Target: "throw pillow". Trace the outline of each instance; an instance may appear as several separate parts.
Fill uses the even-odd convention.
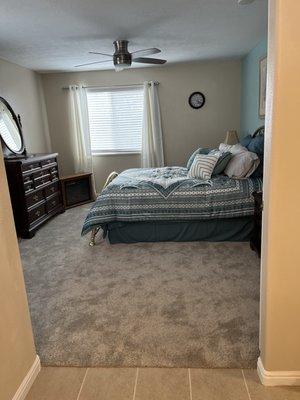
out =
[[[194,159],[197,154],[207,154],[212,150],[208,148],[198,148],[197,150],[193,152],[188,161],[187,164],[186,168],[189,169],[190,169],[191,166],[194,160]]]
[[[239,153],[233,155],[232,159],[229,162],[224,172],[228,177],[233,178],[246,178],[250,176],[255,170],[258,166],[260,162],[259,158],[256,154],[246,150]]]
[[[258,135],[251,140],[247,147],[248,150],[257,154],[262,154],[263,156],[264,150],[264,136],[262,135]]]
[[[263,172],[264,150],[264,137],[263,135],[259,135],[253,138],[250,134],[241,140],[240,144],[246,147],[249,151],[257,154],[259,158],[260,162],[258,167],[257,168],[250,177],[256,178],[260,178],[263,176]]]
[[[228,163],[232,157],[232,154],[229,152],[222,153],[221,151],[217,150],[211,150],[209,153],[209,155],[216,155],[219,157],[214,169],[212,175],[218,175],[223,173]]]
[[[247,151],[247,148],[238,143],[238,144],[233,145],[229,145],[224,143],[222,143],[219,145],[219,149],[222,153],[226,152],[230,152],[232,154],[236,154],[240,153],[244,151]]]
[[[263,177],[263,173],[264,159],[263,155],[258,154],[260,155],[258,155],[260,162],[257,168],[252,174],[251,177],[256,178],[261,178]]]
[[[244,137],[240,140],[240,144],[245,147],[248,148],[248,146],[252,140],[252,138],[253,140],[252,135],[248,135]]]
[[[188,173],[188,178],[193,178],[207,180],[211,179],[212,173],[217,162],[219,157],[216,155],[211,155],[197,154],[195,157],[190,169]]]

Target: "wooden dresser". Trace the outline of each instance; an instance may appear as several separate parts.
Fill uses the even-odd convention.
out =
[[[57,159],[57,152],[50,154],[39,154],[31,155],[27,158],[18,158],[14,157],[5,159],[5,163],[12,205],[13,209],[16,228],[18,235],[23,238],[30,238],[34,236],[34,232],[45,222],[55,215],[64,211],[60,187]]]

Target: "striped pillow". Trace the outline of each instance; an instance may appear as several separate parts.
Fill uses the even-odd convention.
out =
[[[211,155],[197,154],[195,157],[193,162],[188,173],[188,177],[191,178],[201,179],[205,180],[209,180],[211,177],[215,166],[220,156],[216,155]]]

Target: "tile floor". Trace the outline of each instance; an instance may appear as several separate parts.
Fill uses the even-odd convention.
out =
[[[221,369],[179,369],[157,368],[89,368],[55,367],[43,367],[25,400],[164,400],[300,400],[300,387],[296,388],[285,387],[267,388],[261,385],[255,370]]]

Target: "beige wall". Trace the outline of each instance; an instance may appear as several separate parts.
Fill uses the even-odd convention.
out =
[[[68,123],[67,112],[67,100],[68,92],[61,87],[71,84],[80,83],[89,86],[94,85],[104,86],[140,83],[146,80],[156,80],[160,82],[159,88],[165,151],[165,160],[167,165],[185,165],[189,154],[196,148],[203,146],[216,146],[224,139],[226,129],[239,129],[240,125],[240,60],[219,60],[207,62],[185,63],[162,67],[132,69],[118,73],[114,71],[103,71],[51,74],[42,75],[42,79],[47,109],[51,141],[54,150],[60,152],[60,166],[64,174],[73,172],[73,161],[71,153],[71,140]],[[109,172],[113,170],[123,170],[127,168],[140,166],[140,156],[110,156],[94,157],[94,164],[97,186],[103,183]],[[192,110],[187,103],[188,95],[197,90],[202,91],[207,97],[206,105],[200,110]]]
[[[270,0],[269,37],[269,59],[268,98],[267,102],[268,116],[266,123],[266,156],[265,161],[263,239],[262,269],[261,312],[261,333],[260,344],[262,361],[265,369],[272,371],[300,371],[300,247],[299,243],[300,233],[300,199],[299,176],[299,150],[300,146],[299,123],[300,95],[299,97],[300,79],[299,67],[300,63],[300,2],[292,0]]]
[[[49,145],[47,135],[47,127],[45,127],[43,116],[43,99],[39,75],[35,72],[17,65],[0,59],[0,96],[4,98],[10,103],[16,114],[20,114],[23,127],[24,139],[28,152],[47,152]]]
[[[0,260],[1,265],[0,270],[0,303],[1,307],[0,320],[0,400],[11,400],[35,360],[36,355],[34,345],[25,289],[24,285],[23,274],[12,213],[2,153],[0,148],[0,239]]]

